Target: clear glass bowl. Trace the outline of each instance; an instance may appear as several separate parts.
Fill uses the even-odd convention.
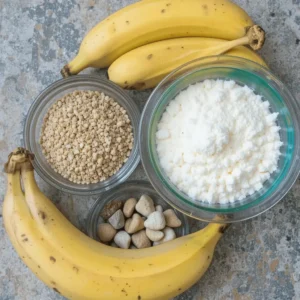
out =
[[[86,226],[87,233],[90,237],[98,241],[97,229],[99,224],[105,222],[100,215],[101,212],[107,203],[114,200],[120,200],[125,202],[128,199],[132,197],[138,199],[142,194],[146,194],[150,196],[153,200],[156,205],[161,205],[165,211],[165,209],[171,208],[158,194],[153,188],[149,182],[143,181],[128,181],[109,191],[101,195],[101,196],[95,203],[91,209],[87,219],[87,228]],[[189,225],[187,217],[176,210],[175,212],[178,217],[182,222],[181,227],[175,229],[176,235],[178,237],[186,235],[189,233]]]
[[[234,222],[251,218],[267,210],[280,201],[293,185],[299,174],[300,168],[300,162],[299,158],[300,146],[299,140],[300,134],[299,126],[300,122],[299,117],[300,109],[298,103],[282,82],[266,68],[248,60],[229,56],[214,56],[193,61],[182,66],[166,77],[153,92],[145,106],[140,124],[140,148],[142,162],[146,173],[155,189],[167,202],[178,210],[191,217],[205,221]],[[157,130],[157,125],[168,103],[181,91],[190,85],[207,79],[231,79],[242,85],[247,85],[271,103],[271,111],[279,113],[277,124],[281,127],[280,136],[283,143],[278,169],[264,185],[262,189],[241,201],[226,205],[209,204],[199,201],[194,201],[176,187],[169,179],[161,168],[156,150],[155,134]]]
[[[52,84],[43,91],[35,100],[29,110],[25,124],[24,131],[24,142],[26,148],[35,154],[35,158],[33,162],[35,170],[43,179],[56,188],[72,194],[87,195],[97,194],[105,191],[113,187],[126,180],[135,169],[140,160],[138,146],[138,129],[140,118],[140,113],[138,108],[134,102],[125,91],[109,81],[103,80],[96,76],[88,75],[79,75],[60,80]],[[48,163],[42,152],[39,141],[44,118],[49,108],[59,99],[65,95],[76,90],[87,90],[100,91],[116,100],[127,112],[133,128],[134,142],[133,148],[130,156],[128,160],[117,173],[108,179],[102,182],[91,184],[77,184],[70,181],[54,171]]]

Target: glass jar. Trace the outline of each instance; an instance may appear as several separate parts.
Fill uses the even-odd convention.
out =
[[[91,209],[87,218],[87,225],[86,230],[88,235],[92,238],[99,241],[97,233],[97,229],[99,224],[104,222],[100,214],[106,205],[110,202],[116,200],[120,200],[124,202],[130,198],[136,198],[137,200],[144,194],[150,196],[156,205],[161,205],[164,210],[171,208],[171,206],[160,197],[158,193],[154,190],[150,183],[145,181],[128,181],[109,191],[101,195],[99,199],[95,203]],[[177,217],[181,220],[182,224],[179,228],[174,228],[177,237],[183,236],[189,234],[189,225],[187,217],[179,212],[175,210]]]
[[[300,169],[300,135],[299,104],[282,82],[266,68],[246,59],[228,56],[213,56],[196,60],[183,65],[165,78],[154,90],[145,106],[140,123],[140,138],[139,142],[142,162],[146,173],[155,189],[167,202],[178,210],[191,217],[205,221],[228,222],[235,222],[251,218],[269,209],[284,197],[298,177]],[[167,105],[181,91],[185,89],[190,85],[206,79],[212,79],[235,80],[238,84],[248,86],[270,103],[272,112],[278,112],[277,124],[281,127],[280,136],[282,142],[281,155],[278,164],[278,170],[272,174],[270,179],[265,182],[262,189],[240,201],[227,204],[209,204],[202,201],[195,201],[177,188],[170,180],[161,167],[156,149],[155,135],[157,131],[157,125]]]
[[[30,151],[34,153],[35,157],[33,164],[36,171],[44,180],[56,188],[63,191],[71,194],[88,195],[97,194],[108,190],[125,181],[136,168],[140,159],[138,145],[138,129],[140,118],[140,113],[138,107],[125,91],[116,85],[106,80],[103,80],[96,76],[90,75],[77,75],[68,78],[59,80],[48,87],[37,97],[31,106],[28,113],[24,128],[24,137],[25,147]],[[44,118],[50,107],[58,100],[67,94],[78,90],[89,90],[102,92],[112,98],[117,102],[126,110],[132,124],[134,139],[133,148],[127,161],[116,174],[104,181],[91,184],[77,184],[68,180],[53,170],[44,156],[39,142]]]

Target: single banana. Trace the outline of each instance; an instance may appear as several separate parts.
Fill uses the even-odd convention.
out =
[[[200,231],[155,247],[137,250],[127,250],[113,248],[94,241],[75,228],[40,191],[37,186],[34,177],[30,153],[19,147],[10,157],[6,170],[8,174],[8,187],[3,211],[6,230],[15,248],[23,260],[38,277],[46,284],[69,299],[102,299],[109,300],[130,299],[151,299],[159,300],[170,299],[183,292],[200,279],[210,265],[215,247],[227,226],[220,224],[210,224]],[[20,168],[25,192],[25,198],[22,192],[20,185]]]
[[[86,35],[81,44],[78,55],[62,69],[61,74],[65,77],[76,74],[88,67],[104,68],[107,67],[120,56],[129,51],[143,45],[162,40],[180,37],[209,37],[233,40],[244,36],[247,28],[253,24],[251,19],[244,10],[235,4],[228,0],[153,0],[151,1],[140,1],[124,8],[118,11],[99,23]]]
[[[23,261],[31,270],[35,275],[39,277],[42,281],[47,282],[49,278],[48,274],[44,272],[40,265],[37,265],[32,258],[31,254],[26,253],[22,245],[28,238],[22,234],[21,237],[22,238],[21,244],[17,239],[14,232],[15,228],[15,224],[13,221],[13,214],[17,211],[23,211],[23,215],[30,216],[30,212],[28,207],[25,201],[25,197],[21,187],[20,174],[20,170],[16,169],[16,160],[18,164],[22,161],[23,154],[23,150],[19,149],[10,157],[10,164],[5,165],[5,169],[7,174],[7,190],[3,205],[3,216],[4,226],[12,244],[20,257]]]
[[[124,88],[135,89],[140,90],[154,87],[168,74],[182,65],[190,61],[207,56],[218,55],[225,53],[232,55],[231,49],[241,45],[250,45],[253,50],[257,50],[261,48],[264,42],[265,36],[264,32],[259,26],[255,25],[250,28],[245,36],[236,40],[231,41],[227,41],[219,39],[198,37],[190,38],[180,38],[161,41],[146,45],[135,49],[118,58],[108,69],[108,75],[109,79]],[[240,48],[239,53],[254,53],[246,48]],[[258,59],[260,63],[263,63],[262,59]],[[254,57],[259,58],[259,56]]]

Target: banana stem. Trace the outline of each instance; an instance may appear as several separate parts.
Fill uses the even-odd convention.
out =
[[[248,45],[254,50],[258,50],[263,46],[265,39],[265,33],[263,29],[259,26],[257,25],[252,25],[248,30],[245,36],[241,38],[231,41],[229,41],[225,43],[221,43],[218,45],[214,47],[210,47],[209,49],[205,50],[208,54],[214,53],[215,55],[219,55],[224,53],[235,47],[239,46]]]
[[[205,51],[209,53],[207,54],[214,53],[214,55],[219,55],[224,53],[235,47],[240,46],[247,45],[249,44],[249,40],[248,36],[244,36],[244,37],[237,39],[238,40],[229,41],[225,43],[221,43],[216,46],[208,48]]]
[[[7,195],[12,194],[15,196],[17,196],[24,193],[21,186],[21,178],[20,176],[22,171],[22,177],[24,185],[25,191],[29,193],[34,191],[34,189],[38,188],[35,180],[34,179],[34,170],[32,162],[34,155],[27,150],[20,147],[15,150],[9,155],[8,161],[5,165],[4,169],[7,174],[8,182]],[[29,176],[32,180],[27,180]],[[31,181],[28,184],[27,181]]]
[[[252,49],[256,51],[257,50],[261,49],[264,44],[265,40],[265,32],[262,27],[261,27],[257,25],[252,25],[248,30],[246,34],[249,40],[249,44]]]
[[[4,171],[9,174],[13,174],[16,172],[21,170],[21,168],[24,169],[33,170],[32,161],[34,159],[34,155],[24,148],[19,147],[11,153],[8,157],[8,161],[5,165],[4,167]]]
[[[82,56],[78,55],[75,58],[61,69],[61,74],[63,78],[70,77],[70,76],[78,74],[81,71],[89,66],[90,61],[89,61],[81,55]]]
[[[225,224],[213,223],[209,223],[205,228],[193,234],[199,237],[199,242],[203,243],[204,244],[208,243],[211,239],[214,239],[215,243],[216,244],[223,235],[223,234],[226,230],[231,224]]]

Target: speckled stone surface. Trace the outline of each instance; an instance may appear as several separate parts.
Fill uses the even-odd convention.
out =
[[[3,165],[9,152],[17,146],[22,145],[22,132],[25,117],[30,105],[39,92],[54,81],[60,79],[59,71],[64,64],[75,55],[82,38],[87,31],[100,20],[116,10],[135,1],[132,0],[29,0],[25,1],[15,0],[0,0],[0,153],[0,165]],[[252,220],[233,225],[228,231],[217,247],[212,266],[199,283],[176,299],[180,300],[221,299],[247,300],[245,299],[300,300],[300,180],[295,185],[282,202],[266,213]],[[236,0],[267,32],[267,41],[261,53],[271,68],[288,86],[300,101],[300,0]],[[20,299],[33,300],[64,299],[59,295],[49,289],[34,276],[23,264],[14,251],[5,233],[0,214],[0,300]],[[84,231],[87,213],[97,197],[87,198],[63,194],[39,180],[42,189],[74,224]],[[135,101],[142,107],[150,92],[129,92]],[[0,178],[0,206],[4,196],[6,180],[2,172]],[[146,178],[140,165],[132,178]],[[200,222],[191,221],[194,231],[204,225]],[[105,73],[89,69],[87,73],[96,73],[103,78]]]

